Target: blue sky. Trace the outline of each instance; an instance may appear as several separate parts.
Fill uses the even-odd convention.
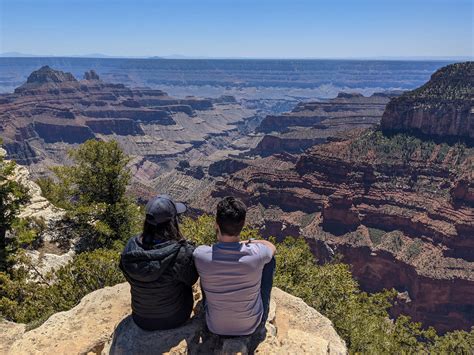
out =
[[[51,55],[76,55],[94,53],[121,56],[154,56],[178,54],[188,56],[222,57],[339,58],[357,57],[458,56],[473,56],[473,0],[264,0],[0,0],[0,52],[16,52]]]

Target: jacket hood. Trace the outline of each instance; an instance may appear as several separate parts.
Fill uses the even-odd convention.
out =
[[[182,243],[177,241],[168,241],[155,245],[152,249],[146,250],[138,243],[138,237],[134,237],[129,241],[122,254],[120,264],[121,268],[127,276],[138,281],[145,282],[149,282],[154,281],[158,278],[173,264],[182,245]]]

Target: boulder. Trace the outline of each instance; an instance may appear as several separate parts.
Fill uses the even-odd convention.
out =
[[[252,337],[222,338],[205,331],[204,319],[200,310],[199,289],[196,293],[196,304],[194,316],[182,327],[165,331],[146,332],[136,326],[130,315],[130,288],[126,282],[115,286],[98,290],[84,297],[79,305],[68,311],[55,314],[39,327],[26,332],[23,326],[10,323],[0,334],[0,343],[3,344],[2,353],[11,354],[141,354],[153,353],[184,354],[245,354],[249,353],[272,354],[345,354],[347,350],[344,342],[335,331],[330,321],[298,298],[290,295],[277,288],[273,288],[270,315],[265,329],[261,328]]]

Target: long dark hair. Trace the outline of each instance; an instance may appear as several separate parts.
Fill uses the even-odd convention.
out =
[[[142,235],[142,243],[145,249],[150,249],[155,245],[157,240],[162,241],[167,241],[174,240],[178,241],[184,239],[180,231],[177,218],[171,220],[157,225],[152,225],[145,220]]]

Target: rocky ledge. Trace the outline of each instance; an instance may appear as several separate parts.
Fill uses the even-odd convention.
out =
[[[204,320],[200,310],[200,290],[195,293],[196,304],[194,317],[180,328],[166,331],[146,332],[137,327],[130,316],[130,289],[127,282],[96,291],[84,297],[79,305],[68,311],[55,314],[39,327],[26,332],[24,324],[2,323],[0,335],[0,352],[7,354],[141,354],[155,353],[176,354],[246,354],[250,353],[273,354],[346,354],[347,350],[344,342],[337,334],[329,320],[299,299],[284,292],[277,288],[273,288],[270,315],[266,327],[255,336],[223,339],[204,331]]]

